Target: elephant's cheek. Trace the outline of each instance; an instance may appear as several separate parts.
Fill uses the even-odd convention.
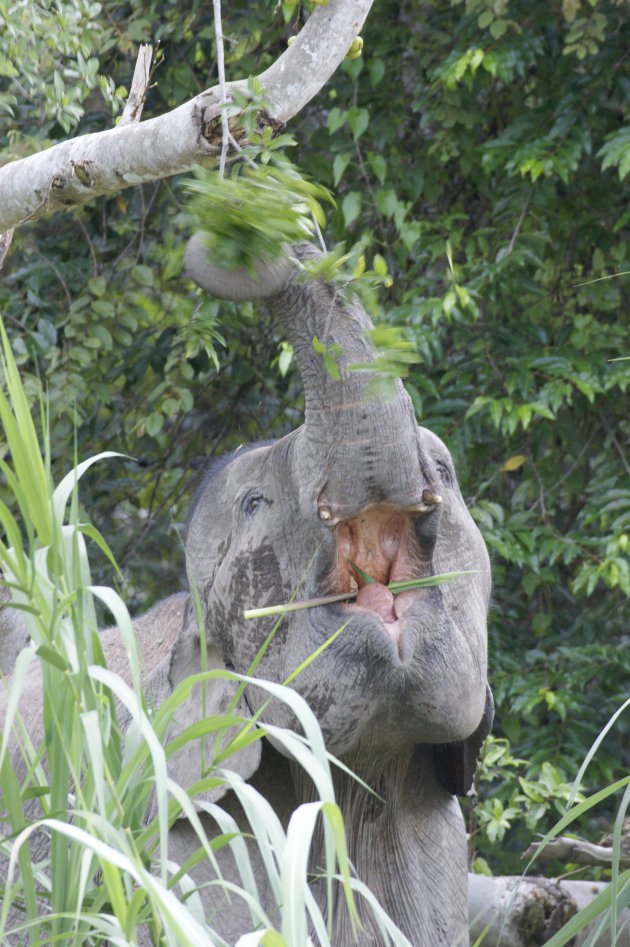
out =
[[[222,645],[235,669],[241,673],[246,673],[277,619],[261,619],[245,620],[244,615],[245,610],[280,603],[288,599],[289,592],[283,588],[282,575],[278,558],[274,549],[269,543],[259,547],[253,554],[248,550],[234,556],[231,560],[224,562],[213,588],[211,625],[213,629],[213,635]],[[284,621],[279,627],[270,651],[277,654],[278,648],[286,634]],[[268,657],[261,666],[260,675],[272,677],[272,667]]]

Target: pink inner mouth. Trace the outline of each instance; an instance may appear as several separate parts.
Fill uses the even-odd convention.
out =
[[[424,565],[415,542],[412,513],[385,503],[368,508],[354,518],[342,521],[337,528],[337,555],[331,578],[332,588],[340,592],[350,591],[353,587],[358,589],[357,599],[346,607],[377,615],[381,620],[383,630],[396,645],[401,655],[403,615],[416,595],[415,591],[394,595],[388,587],[389,583],[411,578],[419,574]]]
[[[359,590],[356,601],[357,605],[368,609],[378,614],[386,625],[395,623],[399,617],[396,612],[394,596],[387,586],[380,583],[374,582],[365,585]]]
[[[411,601],[413,593],[407,592],[394,596],[387,586],[381,583],[373,582],[360,588],[354,605],[364,609],[379,616],[383,622],[385,631],[396,644],[400,653],[401,644],[402,620],[405,612]]]

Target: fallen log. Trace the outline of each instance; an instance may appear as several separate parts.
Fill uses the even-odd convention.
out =
[[[542,877],[503,876],[491,877],[469,874],[469,909],[470,945],[478,943],[484,947],[541,947],[575,915],[594,900],[607,886],[606,882],[549,879]],[[616,947],[630,947],[630,910],[626,909],[618,914]],[[597,919],[568,942],[572,947],[581,947],[597,925]],[[606,927],[591,947],[609,947],[612,941],[610,929]]]

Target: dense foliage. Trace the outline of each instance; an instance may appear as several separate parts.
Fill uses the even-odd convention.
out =
[[[383,256],[394,282],[381,296],[384,321],[403,328],[422,356],[407,381],[419,417],[452,447],[463,491],[492,553],[495,588],[490,630],[490,660],[500,739],[488,754],[480,809],[471,824],[486,827],[478,848],[502,870],[520,870],[511,856],[567,797],[568,787],[593,739],[623,698],[629,671],[627,616],[630,591],[630,423],[627,410],[630,344],[626,320],[630,258],[627,176],[630,169],[630,23],[621,0],[469,0],[465,3],[386,3],[375,4],[363,35],[363,54],[345,66],[291,130],[298,143],[290,157],[337,198],[326,233],[327,244],[360,242],[368,260]],[[75,427],[80,458],[108,448],[130,454],[87,473],[82,497],[125,570],[125,600],[137,608],[184,584],[180,535],[194,482],[206,458],[248,439],[279,435],[301,423],[300,383],[268,315],[251,307],[230,308],[203,297],[180,274],[186,226],[184,181],[173,178],[19,230],[0,285],[0,307],[32,398],[43,384],[48,396],[54,463],[61,472],[73,465]],[[0,62],[5,61],[0,99],[0,141],[5,161],[77,133],[108,127],[122,87],[130,82],[138,42],[161,41],[163,53],[144,114],[159,114],[216,82],[212,5],[192,0],[174,6],[152,1],[99,4],[70,0],[56,4],[67,44],[50,50],[51,12],[46,3],[23,6],[23,23],[0,19]],[[286,2],[282,5],[233,3],[224,9],[228,79],[257,73],[278,55],[309,9]],[[586,774],[591,788],[617,777],[627,764],[628,725],[622,717]],[[496,846],[512,823],[511,845]],[[108,582],[114,581],[104,558],[99,567]],[[37,36],[38,57],[24,37]]]

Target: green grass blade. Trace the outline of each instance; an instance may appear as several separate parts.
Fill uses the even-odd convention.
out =
[[[216,803],[200,802],[199,806],[212,817],[225,837],[230,837],[229,845],[242,882],[245,890],[259,903],[261,903],[255,876],[249,856],[246,842],[240,829],[233,817],[218,805]],[[279,896],[279,880],[274,863],[271,864],[272,870],[268,877],[273,889],[275,882],[275,890]],[[276,828],[276,833],[281,833],[279,822]],[[257,920],[253,917],[254,923]]]
[[[246,620],[284,614],[344,601],[349,601],[357,597],[358,590],[336,595],[325,596],[301,602],[294,602],[245,610],[243,614]],[[388,584],[388,589],[394,594],[421,588],[435,587],[463,576],[477,574],[477,570],[464,570],[408,580],[395,581]],[[374,579],[349,560],[346,561],[356,570],[366,585],[375,583]]]
[[[582,764],[574,781],[569,798],[567,802],[567,809],[571,808],[576,794],[579,790],[586,770],[590,762],[595,755],[601,743],[618,718],[630,705],[630,698],[628,698],[614,713],[600,732],[588,752]]]
[[[539,844],[536,851],[528,863],[523,874],[527,874],[537,857],[551,839],[558,835],[573,821],[621,789],[630,784],[630,776],[627,776],[603,788],[575,806],[559,820],[555,824],[543,838]]]
[[[394,947],[414,947],[411,943],[401,931],[397,927],[382,908],[374,895],[366,885],[357,878],[352,877],[350,881],[353,890],[362,896],[371,909],[372,914],[383,936],[385,943],[394,945]]]
[[[244,618],[248,620],[276,615],[281,615],[306,609],[339,602],[346,601],[356,598],[357,592],[344,593],[337,595],[332,595],[301,602],[293,602],[285,604],[264,607],[245,610],[243,614]]]
[[[304,892],[308,874],[308,857],[317,820],[321,808],[322,802],[314,802],[301,805],[292,813],[287,830],[286,844],[283,849],[280,865],[282,881],[282,934],[288,944],[306,944],[307,930]]]
[[[320,654],[326,650],[347,627],[351,623],[353,616],[352,616],[324,642],[289,675],[283,683],[284,688],[289,686]]]
[[[463,570],[465,571],[450,572],[416,579],[396,581],[389,583],[388,587],[391,592],[395,594],[419,588],[427,588],[437,586],[454,580],[463,576],[477,574],[477,570]]]
[[[4,326],[0,320],[0,339],[1,343],[0,366],[6,385],[8,397],[0,389],[0,419],[11,455],[16,477],[24,494],[28,498],[31,518],[43,545],[49,544],[52,536],[52,520],[50,502],[49,479],[42,457],[39,443],[25,393],[21,383],[17,367]]]
[[[375,584],[376,580],[367,573],[351,560],[347,559],[348,564],[353,568],[366,585],[369,584]]]
[[[94,464],[102,459],[127,456],[117,452],[109,451],[104,451],[87,459],[76,466],[63,478],[53,492],[53,508],[55,517],[57,522],[61,523],[64,519],[67,503],[83,474]]]

